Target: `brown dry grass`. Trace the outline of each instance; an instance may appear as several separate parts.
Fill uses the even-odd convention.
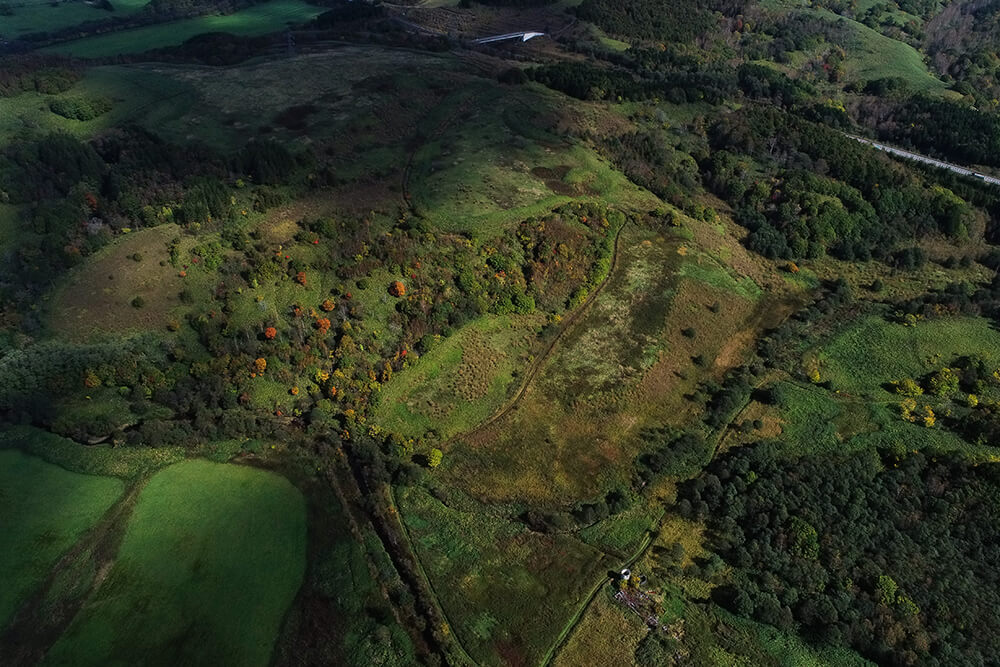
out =
[[[71,340],[86,340],[99,333],[126,333],[143,330],[163,330],[172,318],[174,309],[180,305],[178,295],[186,282],[169,263],[168,242],[181,234],[177,225],[164,225],[127,234],[110,247],[106,248],[69,274],[65,282],[51,298],[49,322],[53,333]],[[137,295],[146,301],[142,308],[134,308],[130,303]],[[131,256],[139,252],[143,259],[137,263]]]
[[[625,611],[611,600],[609,595],[602,592],[594,600],[578,624],[564,647],[556,656],[554,662],[555,667],[580,667],[584,665],[611,665],[624,667],[636,664],[634,654],[639,642],[646,632],[646,627],[640,618],[634,614]]]
[[[515,410],[455,446],[449,473],[454,482],[472,495],[487,502],[526,502],[552,506],[595,496],[611,484],[626,479],[643,444],[638,435],[643,427],[669,424],[683,426],[698,419],[699,407],[685,398],[703,379],[719,379],[726,371],[742,362],[760,331],[791,308],[767,299],[752,301],[742,294],[688,277],[672,277],[670,267],[682,262],[672,241],[629,236],[624,259],[606,289],[563,340],[528,388]],[[643,371],[638,356],[618,357],[618,351],[628,342],[631,355],[645,355],[649,342],[660,346],[659,359]],[[665,308],[662,301],[630,300],[633,294],[647,295],[665,290],[671,294]],[[634,346],[639,327],[650,339]],[[697,331],[692,339],[681,332],[690,326]],[[607,348],[603,339],[617,340],[617,348]],[[699,367],[692,358],[702,356],[706,363]],[[667,276],[666,282],[650,278],[661,274]]]

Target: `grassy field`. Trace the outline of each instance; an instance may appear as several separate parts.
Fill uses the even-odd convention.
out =
[[[223,665],[267,665],[283,617],[303,577],[305,565],[305,513],[302,497],[284,478],[251,468],[189,460],[156,473],[141,493],[116,560],[106,579],[47,656],[46,665],[204,664]]]
[[[502,405],[518,375],[518,370],[527,364],[526,358],[539,318],[527,316],[487,316],[467,325],[450,337],[443,340],[403,372],[396,373],[390,382],[383,386],[379,406],[373,420],[384,428],[408,437],[420,437],[433,428],[443,440],[468,430],[483,421]]]
[[[553,663],[556,667],[578,667],[582,665],[609,665],[624,666],[636,664],[634,656],[637,645],[646,632],[646,625],[637,615],[624,612],[613,600],[610,586],[598,594],[566,643],[556,656]]]
[[[94,524],[122,493],[124,485],[119,479],[78,474],[13,449],[0,449],[0,524],[4,527],[0,534],[0,568],[4,573],[4,586],[0,588],[0,627],[4,624],[28,594],[43,581],[61,554],[74,544],[79,536]]]
[[[852,38],[845,48],[847,55],[847,79],[863,82],[886,77],[899,77],[905,80],[914,91],[927,92],[943,92],[948,85],[931,74],[920,53],[910,45],[883,35],[860,23],[846,19],[839,19],[847,22],[852,31]]]
[[[27,2],[11,2],[13,16],[3,16],[0,22],[0,35],[8,38],[19,37],[32,33],[49,32],[91,21],[100,21],[129,15],[144,7],[148,0],[117,0],[112,3],[114,11],[110,12],[91,4],[70,0],[59,2],[43,2],[36,0]]]
[[[271,0],[264,4],[254,6],[229,15],[204,16],[80,39],[47,47],[42,51],[84,58],[97,58],[141,52],[180,44],[197,35],[212,32],[224,32],[237,35],[254,36],[283,30],[289,24],[303,23],[322,13],[322,8],[297,0]]]
[[[82,139],[89,139],[101,131],[130,122],[136,122],[161,131],[169,127],[172,120],[189,109],[197,99],[197,91],[185,83],[144,66],[107,66],[87,69],[82,78],[67,91],[54,95],[26,92],[14,97],[0,98],[0,143],[7,141],[18,133],[27,130],[44,132],[55,131],[66,132]],[[112,101],[112,110],[89,121],[68,119],[51,112],[48,105],[57,98],[104,98]],[[183,139],[178,133],[170,138]]]
[[[818,351],[821,376],[830,380],[834,388],[842,391],[878,398],[888,398],[889,392],[881,385],[897,380],[922,376],[963,355],[982,355],[987,361],[1000,366],[1000,334],[992,323],[983,318],[944,318],[922,321],[913,327],[889,322],[879,317],[870,317],[850,326],[830,343]]]
[[[715,264],[697,269],[703,258],[680,240],[628,227],[621,238],[619,265],[606,287],[562,339],[531,382],[517,408],[498,421],[454,444],[441,469],[451,480],[472,495],[484,501],[559,504],[592,497],[626,478],[642,445],[637,435],[645,425],[680,424],[693,417],[693,404],[683,398],[701,379],[737,364],[753,339],[756,301],[746,297],[747,284],[744,278],[723,280]]]
[[[187,277],[180,277],[180,270],[169,263],[168,244],[175,238],[181,238],[181,229],[173,223],[126,234],[70,273],[59,288],[55,290],[49,301],[49,325],[54,334],[73,340],[83,340],[112,333],[125,334],[147,331],[164,331],[171,320],[178,320],[183,309],[179,296],[182,289],[198,285],[206,277],[192,270]],[[188,236],[180,242],[185,249],[196,242]],[[133,300],[140,296],[145,302],[141,308],[133,307]]]
[[[629,182],[623,175],[589,149],[550,133],[544,126],[556,118],[562,100],[541,87],[531,86],[520,89],[500,89],[484,83],[463,88],[446,99],[420,122],[428,141],[415,153],[409,187],[415,207],[433,220],[435,226],[445,231],[462,232],[481,238],[492,238],[523,219],[541,214],[576,197],[603,197],[623,207],[654,207],[654,197]]]
[[[582,598],[607,569],[616,564],[595,549],[569,537],[531,532],[519,523],[506,521],[483,514],[455,510],[434,499],[424,489],[412,488],[400,496],[400,507],[418,554],[456,634],[472,656],[483,664],[532,664],[538,662],[575,611]]]

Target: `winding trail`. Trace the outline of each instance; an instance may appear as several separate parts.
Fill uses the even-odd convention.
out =
[[[613,247],[611,265],[606,276],[591,292],[585,300],[561,323],[559,331],[541,353],[536,356],[529,365],[519,389],[513,397],[502,407],[472,429],[455,435],[448,439],[444,444],[451,444],[457,440],[470,437],[484,430],[509,414],[516,408],[544,364],[549,358],[559,342],[578,321],[583,314],[602,292],[618,268],[620,254],[619,250],[621,234],[629,222],[624,222],[616,232]]]

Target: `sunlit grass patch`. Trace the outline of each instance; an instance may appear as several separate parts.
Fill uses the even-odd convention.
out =
[[[121,54],[138,53],[154,49],[177,45],[200,34],[211,32],[224,32],[232,34],[252,36],[282,30],[289,24],[308,21],[322,12],[322,8],[307,4],[298,0],[271,0],[263,4],[254,6],[228,15],[209,15],[89,37],[47,47],[41,51],[62,54],[83,58],[98,58]]]
[[[409,437],[418,437],[433,429],[443,440],[470,429],[485,419],[502,405],[519,377],[518,370],[524,366],[535,328],[541,323],[538,317],[487,316],[467,325],[451,336],[438,342],[426,353],[392,378],[382,389],[378,408],[374,420],[383,427]]]
[[[76,473],[13,449],[0,449],[0,525],[5,526],[0,533],[0,567],[4,573],[4,586],[0,588],[0,624],[5,623],[23,601],[45,578],[61,554],[76,542],[80,535],[94,524],[122,493],[125,485],[118,479]]]
[[[250,468],[188,460],[157,473],[144,488],[127,526],[124,540],[106,581],[88,600],[67,631],[46,656],[48,664],[102,665],[147,663],[169,655],[176,663],[205,662],[217,665],[267,665],[284,614],[294,597],[305,571],[305,508],[301,495],[287,480],[270,473]]]

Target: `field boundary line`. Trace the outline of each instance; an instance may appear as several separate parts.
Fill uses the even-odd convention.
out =
[[[400,526],[400,531],[406,542],[406,546],[412,555],[421,576],[424,580],[438,610],[447,625],[449,630],[448,634],[453,640],[455,645],[461,652],[463,658],[467,660],[469,665],[480,665],[477,661],[472,658],[462,643],[453,623],[449,620],[444,608],[430,578],[427,574],[420,557],[413,544],[411,536],[402,515],[395,497],[395,491],[392,485],[387,485],[387,495],[390,512]]]

